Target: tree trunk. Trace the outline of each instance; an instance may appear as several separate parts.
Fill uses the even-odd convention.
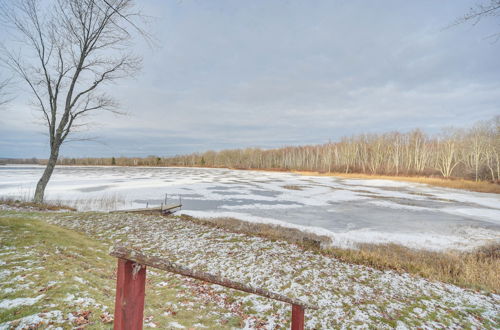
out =
[[[59,149],[59,145],[51,150],[51,154],[43,174],[39,181],[38,181],[34,197],[34,203],[43,203],[45,190],[51,176],[55,167],[58,157]]]

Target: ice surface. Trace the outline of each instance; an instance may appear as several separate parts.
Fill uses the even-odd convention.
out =
[[[385,180],[364,180],[327,177],[304,176],[288,173],[198,168],[97,167],[69,167],[61,166],[56,168],[47,189],[47,199],[59,200],[66,204],[73,204],[82,210],[102,210],[121,209],[159,205],[164,202],[166,193],[168,203],[178,202],[178,195],[182,195],[183,212],[195,216],[220,217],[232,217],[248,221],[280,224],[329,236],[336,245],[348,246],[360,242],[372,242],[379,243],[394,242],[413,247],[432,249],[458,248],[465,249],[500,239],[500,199],[499,195],[432,187],[422,184]],[[8,166],[0,166],[0,197],[26,198],[32,195],[37,181],[43,170],[41,166]]]

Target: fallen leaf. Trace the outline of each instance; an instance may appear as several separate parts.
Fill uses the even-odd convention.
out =
[[[113,315],[110,315],[110,314],[106,312],[100,315],[100,317],[102,322],[106,324],[110,323],[114,321],[114,319]]]

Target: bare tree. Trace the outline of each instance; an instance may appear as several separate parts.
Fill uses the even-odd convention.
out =
[[[500,116],[496,116],[493,122],[486,123],[486,135],[485,160],[485,164],[488,169],[491,176],[491,180],[494,182],[500,182]]]
[[[451,26],[457,25],[465,23],[470,23],[474,25],[478,24],[481,20],[490,17],[500,17],[500,0],[487,0],[482,3],[479,3],[469,9],[469,11],[464,15],[456,20]],[[496,32],[489,36],[489,38],[494,38],[495,41],[500,38],[500,32]]]
[[[447,129],[441,137],[437,142],[437,148],[435,152],[436,156],[436,168],[439,170],[443,177],[447,178],[451,177],[454,170],[458,165],[460,163],[460,159],[458,154],[459,150],[459,145],[460,139],[457,131],[452,129]]]
[[[0,107],[4,105],[10,101],[10,99],[8,96],[8,91],[7,91],[10,81],[11,80],[7,79],[5,80],[0,80]]]
[[[22,46],[17,52],[3,46],[2,51],[2,60],[29,87],[48,130],[50,149],[50,154],[46,168],[36,187],[34,201],[40,204],[43,200],[45,188],[52,174],[59,156],[60,147],[73,130],[88,124],[87,117],[97,112],[108,111],[117,112],[117,103],[101,90],[103,85],[128,76],[137,71],[142,60],[129,52],[133,35],[130,31],[137,28],[134,21],[141,17],[135,10],[133,0],[58,0],[54,1],[32,0],[19,0],[14,2],[2,2],[0,9],[2,18],[8,26],[10,35],[20,42]]]

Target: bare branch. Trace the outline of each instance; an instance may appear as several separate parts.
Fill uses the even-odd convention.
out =
[[[7,79],[3,80],[0,80],[0,106],[2,106],[6,104],[12,100],[14,98],[10,97],[9,96],[9,92],[8,87],[10,86],[11,80],[12,79]]]
[[[500,0],[490,0],[483,3],[476,4],[473,8],[472,6],[467,13],[457,19],[445,28],[448,28],[462,24],[466,23],[470,23],[474,26],[487,17],[496,17],[500,16]],[[490,35],[485,38],[490,39],[494,39],[495,43],[500,37],[500,32],[497,32]]]

